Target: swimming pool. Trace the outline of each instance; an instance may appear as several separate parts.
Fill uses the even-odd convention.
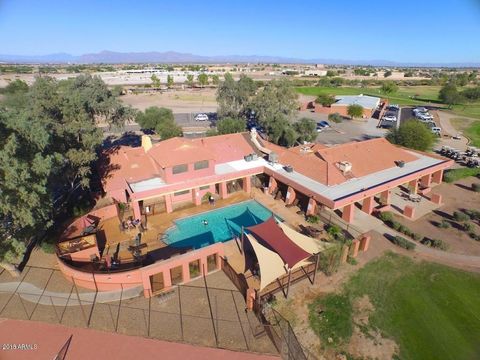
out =
[[[255,200],[249,200],[241,203],[209,211],[193,216],[180,219],[175,222],[175,226],[167,230],[166,235],[163,239],[168,245],[175,247],[190,247],[197,249],[219,242],[225,242],[241,234],[241,226],[248,227],[262,222],[271,217],[273,213]],[[277,215],[276,218],[281,220]]]

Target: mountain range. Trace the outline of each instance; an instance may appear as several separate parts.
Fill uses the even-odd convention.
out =
[[[319,58],[311,59],[294,58],[277,56],[247,55],[206,56],[187,53],[183,53],[171,51],[163,52],[124,52],[102,51],[97,53],[90,53],[76,56],[66,53],[59,53],[44,55],[4,55],[0,54],[0,63],[39,64],[95,64],[102,63],[106,64],[135,63],[197,63],[212,64],[235,63],[247,63],[318,64],[357,65],[386,66],[425,67],[480,67],[480,63],[445,63],[399,62],[384,60],[352,60]]]

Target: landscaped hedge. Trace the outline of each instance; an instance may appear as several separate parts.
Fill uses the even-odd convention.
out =
[[[392,238],[391,237],[391,242],[405,249],[410,250],[414,250],[416,246],[417,245],[400,236],[396,236]]]
[[[421,242],[422,244],[430,247],[439,249],[444,251],[448,249],[448,245],[442,240],[438,239],[431,239],[426,237],[421,240]]]
[[[471,176],[475,176],[480,174],[480,169],[478,168],[461,168],[457,169],[451,169],[445,172],[443,178],[444,182],[451,183],[461,179],[466,178]]]
[[[414,232],[411,230],[406,226],[395,220],[394,219],[393,215],[391,212],[385,211],[387,212],[382,212],[378,215],[379,219],[383,221],[386,225],[395,230],[412,238],[417,241],[421,240],[423,236]]]

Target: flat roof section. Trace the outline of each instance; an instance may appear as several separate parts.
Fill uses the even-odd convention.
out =
[[[378,106],[380,102],[380,98],[366,95],[341,95],[335,96],[336,102],[331,106],[339,105],[343,105],[347,106],[355,104],[361,105],[364,108],[370,109],[374,109]]]
[[[130,183],[129,185],[131,189],[134,193],[139,192],[151,190],[160,188],[166,185],[166,184],[161,178],[157,177],[134,183]]]
[[[420,154],[414,153],[419,159],[405,164],[404,167],[395,167],[381,171],[365,176],[348,180],[338,185],[328,186],[315,181],[297,172],[288,172],[280,165],[267,165],[270,169],[299,184],[306,187],[314,192],[331,200],[336,201],[359,192],[408,175],[439,164],[445,162],[445,160],[438,159]]]

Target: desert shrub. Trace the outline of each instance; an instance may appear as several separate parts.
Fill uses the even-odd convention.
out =
[[[474,227],[472,223],[468,222],[467,222],[463,224],[463,227],[462,225],[464,231],[469,232],[470,232],[474,230]]]
[[[451,227],[450,223],[448,221],[444,220],[442,220],[438,225],[439,228],[446,229]]]
[[[439,249],[444,251],[448,249],[448,246],[443,240],[437,239],[424,238],[422,241],[422,245],[423,244],[430,247]]]
[[[328,115],[328,120],[329,120],[336,123],[341,123],[343,119],[343,117],[338,113],[333,113]]]
[[[394,220],[393,218],[393,214],[390,212],[386,211],[384,212],[380,212],[378,216],[380,220],[382,220],[384,222],[390,222]]]
[[[46,253],[51,254],[55,253],[55,244],[51,243],[53,242],[46,241],[42,241],[42,242],[40,245],[41,249]]]
[[[466,214],[462,212],[456,211],[453,214],[453,216],[456,221],[463,222],[467,221],[471,218]]]
[[[395,237],[391,239],[391,242],[403,248],[408,250],[412,250],[415,249],[416,245],[415,244],[400,236],[395,236]]]
[[[354,258],[349,256],[347,259],[347,262],[351,265],[357,265],[358,263],[358,261]]]
[[[472,220],[480,220],[480,211],[476,210],[464,210],[463,212]]]
[[[472,190],[475,192],[480,192],[480,184],[476,183],[473,183],[472,186]]]
[[[400,230],[402,226],[399,222],[392,220],[393,221],[389,221],[388,220],[387,225],[393,228],[394,230],[399,231],[400,231]]]
[[[413,233],[413,234],[412,238],[416,241],[419,241],[423,239],[423,236],[422,235],[417,233]]]
[[[320,220],[318,216],[316,215],[309,215],[306,220],[308,222],[313,224],[317,224],[319,221]]]

